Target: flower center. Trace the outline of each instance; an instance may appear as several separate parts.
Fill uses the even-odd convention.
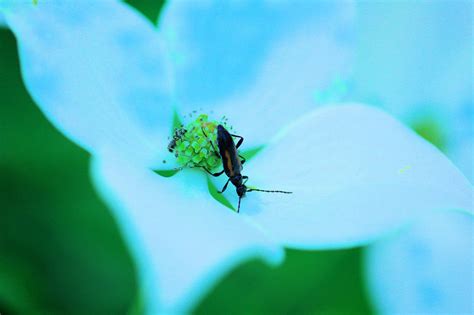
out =
[[[209,170],[213,169],[220,165],[220,158],[217,145],[217,126],[220,124],[227,128],[224,118],[220,122],[218,121],[209,120],[208,115],[204,114],[200,114],[196,119],[185,126],[182,126],[174,130],[173,137],[168,146],[169,151],[174,153],[178,163],[183,167],[187,167],[191,168],[198,167],[203,167]]]

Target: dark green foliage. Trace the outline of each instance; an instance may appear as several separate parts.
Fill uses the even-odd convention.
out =
[[[357,249],[338,251],[322,251],[308,252],[288,250],[284,264],[276,268],[271,268],[258,261],[252,261],[241,266],[223,280],[196,309],[196,313],[201,314],[323,314],[327,315],[346,314],[372,314],[362,279],[362,249]]]
[[[160,12],[162,8],[165,3],[165,0],[125,0],[124,2],[128,3],[139,11],[153,24],[157,24],[158,17]]]

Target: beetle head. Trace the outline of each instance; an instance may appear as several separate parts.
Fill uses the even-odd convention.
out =
[[[247,191],[247,187],[246,186],[242,184],[243,185],[240,185],[236,187],[236,191],[239,197],[243,197]]]

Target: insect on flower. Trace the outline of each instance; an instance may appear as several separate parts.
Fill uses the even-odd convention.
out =
[[[181,128],[177,128],[174,132],[173,136],[168,146],[168,150],[169,152],[173,152],[176,146],[177,141],[179,141],[187,131],[182,125]]]
[[[292,192],[276,190],[265,190],[253,188],[247,188],[246,184],[248,177],[241,174],[243,167],[241,166],[245,163],[246,159],[238,154],[237,150],[243,142],[244,138],[240,136],[229,133],[220,123],[217,127],[217,139],[219,151],[218,154],[211,140],[210,142],[216,154],[220,156],[223,166],[223,170],[219,172],[215,173],[210,172],[207,168],[203,167],[210,175],[217,177],[225,173],[228,177],[227,182],[219,193],[223,193],[226,189],[230,181],[236,188],[236,191],[239,198],[237,213],[239,213],[240,209],[241,198],[245,196],[246,192],[257,191],[261,192],[278,193],[291,194]],[[233,137],[239,138],[237,144],[234,144]],[[203,133],[207,138],[207,136],[203,129]]]

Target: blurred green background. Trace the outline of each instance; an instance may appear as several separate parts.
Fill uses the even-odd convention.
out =
[[[87,153],[68,140],[48,122],[26,92],[20,76],[15,39],[8,29],[0,29],[0,244],[0,314],[27,314],[36,313],[59,314],[140,314],[140,308],[134,263],[113,217],[93,188],[89,176],[89,157]],[[273,269],[258,261],[246,262],[224,278],[196,308],[196,314],[366,314],[372,311],[363,281],[362,248],[340,251],[322,251],[314,252],[288,251],[284,264]],[[162,4],[155,1],[128,1],[154,22]]]

